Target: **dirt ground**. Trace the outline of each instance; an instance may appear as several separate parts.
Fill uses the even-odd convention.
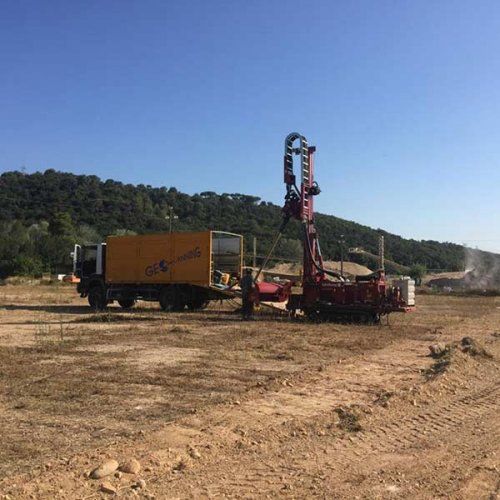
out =
[[[164,314],[154,305],[141,306],[128,313],[112,306],[108,313],[93,314],[70,286],[0,286],[0,498],[111,498],[100,490],[102,481],[88,478],[89,471],[108,459],[136,458],[142,467],[138,474],[110,475],[106,479],[121,498],[272,498],[278,496],[290,498],[499,498],[500,487],[500,297],[418,296],[418,311],[405,315],[392,315],[389,325],[311,324],[262,313],[252,322],[242,322],[229,309],[221,312],[215,305],[203,313]],[[463,353],[458,347],[441,359],[429,358],[429,344],[458,342],[465,336],[471,337],[486,349],[486,354]]]

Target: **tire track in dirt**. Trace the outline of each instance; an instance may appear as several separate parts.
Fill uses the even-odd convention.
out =
[[[336,477],[345,477],[346,471],[379,467],[390,465],[394,454],[401,455],[415,447],[425,446],[427,440],[438,437],[440,441],[448,441],[448,435],[454,432],[457,425],[471,424],[479,417],[490,417],[493,423],[500,409],[500,402],[498,396],[498,386],[493,394],[478,394],[478,395],[433,411],[423,413],[413,418],[405,425],[390,424],[385,427],[353,439],[344,439],[336,446],[329,449],[327,454],[316,461],[316,471],[323,470]],[[259,492],[264,490],[268,493],[286,492],[292,482],[296,483],[299,475],[303,481],[305,471],[310,464],[295,460],[286,467],[279,465],[274,467],[264,466],[255,467],[250,463],[241,462],[237,470],[231,470],[228,475],[233,479],[224,481],[218,485],[213,483],[207,493],[214,496],[232,496],[236,491],[239,497],[249,498],[258,496]],[[493,425],[489,433],[492,442],[498,442],[500,435],[498,423]],[[456,417],[452,420],[448,420],[446,424],[435,424],[450,412]],[[366,460],[368,455],[377,455],[377,464],[371,464]],[[308,479],[322,476],[312,473]],[[298,487],[294,484],[294,491]]]
[[[343,440],[338,450],[358,446],[361,450],[376,453],[392,452],[396,449],[402,451],[413,447],[424,439],[429,439],[438,434],[453,432],[457,426],[462,425],[465,421],[477,419],[489,413],[496,414],[500,409],[500,384],[496,383],[485,387],[477,393],[463,397],[446,405],[437,407],[427,411],[421,412],[405,421],[392,423],[374,430],[369,430],[354,436],[348,440]]]
[[[211,429],[219,428],[225,434],[229,428],[245,425],[255,428],[276,427],[294,419],[311,418],[330,410],[334,406],[349,404],[370,404],[376,395],[388,387],[416,385],[421,377],[421,371],[429,361],[418,357],[422,351],[421,343],[417,341],[408,341],[403,343],[396,343],[384,350],[352,358],[346,363],[340,363],[329,368],[306,384],[290,385],[277,392],[268,392],[260,397],[242,402],[239,406],[231,408],[229,412],[225,409],[218,411],[214,410],[211,416]]]
[[[307,484],[307,495],[314,495],[315,485],[325,481],[325,470],[331,476],[342,478],[355,472],[363,476],[383,467],[389,468],[399,461],[397,457],[413,456],[442,442],[460,443],[460,437],[455,431],[468,429],[472,434],[478,422],[485,423],[491,443],[499,443],[500,425],[497,416],[500,412],[500,383],[496,380],[492,382],[486,378],[473,380],[475,387],[472,392],[446,396],[443,400],[436,398],[430,401],[427,408],[418,408],[403,400],[404,410],[412,413],[408,418],[380,422],[384,415],[377,417],[378,424],[358,433],[350,433],[329,440],[327,448],[320,437],[308,435],[298,442],[293,451],[293,460],[287,459],[286,453],[272,453],[266,457],[265,463],[255,459],[254,454],[233,456],[230,464],[224,465],[224,475],[218,474],[219,463],[211,470],[205,472],[211,476],[211,486],[203,491],[210,496],[232,496],[237,492],[237,497],[250,498],[258,496],[263,490],[270,494],[291,492],[303,494]],[[492,366],[493,377],[498,376],[498,366]],[[311,448],[324,448],[322,452],[310,452]]]

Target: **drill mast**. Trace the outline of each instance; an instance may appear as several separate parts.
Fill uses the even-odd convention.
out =
[[[285,204],[283,208],[284,217],[283,228],[291,217],[299,220],[303,226],[303,282],[311,283],[321,281],[325,275],[318,237],[314,222],[314,197],[320,193],[319,187],[314,180],[314,155],[316,148],[308,145],[307,139],[301,134],[294,132],[288,135],[285,140],[284,163],[284,180],[286,187]],[[299,189],[293,167],[293,155],[300,156],[301,183]],[[297,147],[293,145],[298,143]]]

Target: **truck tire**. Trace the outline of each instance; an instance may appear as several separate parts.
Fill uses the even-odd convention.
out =
[[[118,299],[118,304],[124,309],[130,309],[134,306],[136,302],[135,299],[120,299],[119,301]]]
[[[159,303],[162,310],[166,312],[170,312],[174,310],[174,295],[172,287],[165,287],[161,289],[159,296]]]
[[[203,298],[197,298],[190,300],[187,304],[188,310],[200,310],[204,309],[208,306],[209,300],[207,300]]]
[[[88,297],[88,301],[91,308],[95,311],[100,311],[104,310],[107,304],[105,293],[102,287],[98,286],[94,286],[89,290]]]
[[[183,311],[186,305],[185,296],[183,292],[179,287],[173,286],[167,286],[162,289],[159,296],[159,300],[160,306],[163,311],[170,312],[178,312]]]

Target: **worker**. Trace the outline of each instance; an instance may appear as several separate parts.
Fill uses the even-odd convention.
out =
[[[240,282],[240,284],[242,295],[242,318],[245,320],[251,319],[253,315],[254,301],[254,283],[252,275],[252,269],[247,268]]]

